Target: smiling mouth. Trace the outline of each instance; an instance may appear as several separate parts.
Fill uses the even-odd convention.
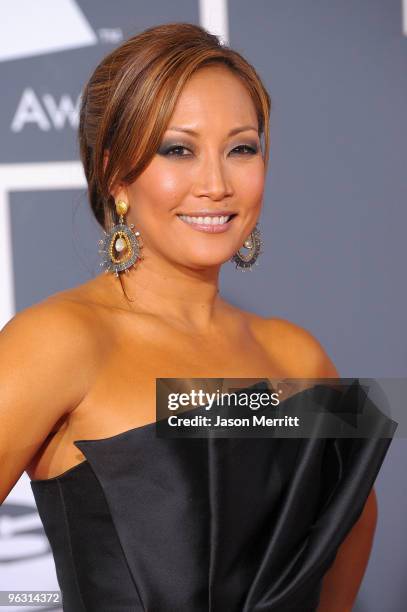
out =
[[[197,216],[187,215],[181,214],[177,215],[181,220],[187,223],[194,225],[216,226],[223,225],[227,223],[237,215],[237,213],[231,213],[233,214],[225,215]]]

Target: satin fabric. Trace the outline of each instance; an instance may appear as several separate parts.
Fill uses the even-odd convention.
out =
[[[30,481],[41,519],[53,553],[65,612],[316,612],[324,575],[334,561],[340,545],[360,515],[391,442],[391,438],[231,438],[157,439],[154,422],[104,439],[75,441],[87,460],[54,478]]]

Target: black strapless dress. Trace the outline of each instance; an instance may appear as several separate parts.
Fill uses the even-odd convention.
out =
[[[324,575],[333,562],[340,545],[360,515],[391,442],[391,438],[225,438],[165,439],[155,437],[155,422],[104,439],[75,441],[86,460],[53,479],[30,481],[37,507],[53,552],[65,612],[316,612]]]

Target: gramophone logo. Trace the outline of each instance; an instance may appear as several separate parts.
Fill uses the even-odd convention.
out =
[[[97,44],[99,39],[76,2],[72,0],[41,0],[41,2],[34,2],[30,0],[15,0],[2,9],[2,17],[0,21],[0,61],[18,59]]]
[[[22,561],[40,557],[50,554],[50,549],[48,541],[45,536],[39,516],[35,508],[29,505],[13,503],[9,502],[0,506],[0,566],[11,562]]]
[[[0,589],[4,591],[58,591],[59,587],[56,580],[52,555],[48,540],[44,532],[39,516],[35,507],[27,503],[10,501],[0,506]],[[45,611],[61,611],[61,604],[50,604],[38,605],[34,609]],[[17,604],[13,608],[16,612],[34,608],[30,606]]]

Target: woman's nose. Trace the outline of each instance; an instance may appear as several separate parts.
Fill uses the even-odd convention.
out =
[[[201,165],[196,181],[196,195],[205,195],[214,200],[221,200],[232,193],[232,186],[226,170],[221,159],[216,156],[209,159]]]

